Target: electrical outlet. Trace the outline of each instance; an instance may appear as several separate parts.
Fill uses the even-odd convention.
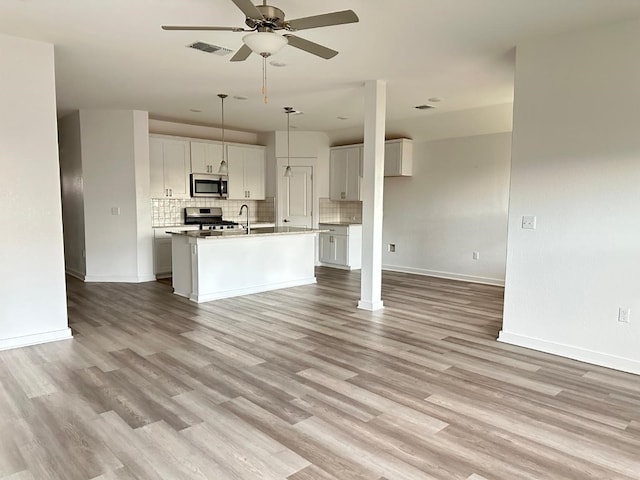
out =
[[[475,260],[479,260],[479,256],[480,256],[479,252],[475,251],[473,253],[473,259]]]
[[[396,245],[394,244],[388,244],[388,251],[391,252],[395,252],[396,250]]]
[[[536,227],[536,217],[534,216],[523,216],[522,219],[522,229],[535,229]]]
[[[111,215],[118,216],[116,215],[120,215],[120,208],[118,207],[112,207],[111,210]]]
[[[618,318],[618,322],[625,323],[629,323],[630,321],[630,308],[619,307]]]

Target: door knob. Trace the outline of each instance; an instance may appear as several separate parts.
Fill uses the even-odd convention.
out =
[[[284,218],[283,222],[287,223],[291,221],[287,219],[285,219]]]

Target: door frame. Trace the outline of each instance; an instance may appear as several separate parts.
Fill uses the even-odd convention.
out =
[[[290,157],[290,166],[308,167],[312,167],[312,227],[316,229],[318,225],[319,213],[318,180],[318,160],[314,157]],[[280,178],[284,173],[287,163],[287,157],[278,157],[276,160],[276,186],[275,213],[276,225],[280,226],[284,225],[282,213],[280,206],[281,190]]]

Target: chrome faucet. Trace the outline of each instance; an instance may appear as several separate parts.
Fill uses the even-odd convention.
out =
[[[249,208],[248,205],[244,204],[243,204],[240,209],[239,215],[242,215],[243,209],[247,208],[246,209],[247,218],[246,221],[246,230],[248,234],[250,230],[249,212]]]

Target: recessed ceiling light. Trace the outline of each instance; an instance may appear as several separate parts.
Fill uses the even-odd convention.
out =
[[[335,118],[338,118],[336,119],[342,120],[346,120],[350,117],[344,116],[339,116]]]
[[[236,95],[232,97],[235,99],[238,100],[246,100],[249,98],[245,96]]]
[[[201,113],[202,111],[203,110],[193,108],[189,110],[192,112],[195,113]]]
[[[420,110],[434,109],[435,107],[431,105],[423,104],[413,107]]]
[[[274,60],[272,60],[269,64],[275,67],[285,67],[286,65],[285,63]]]
[[[428,101],[433,103],[437,103],[441,101],[441,99],[437,97],[430,97],[432,98],[428,98]]]

